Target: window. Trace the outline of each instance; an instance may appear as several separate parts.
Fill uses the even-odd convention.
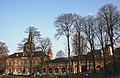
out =
[[[44,67],[43,69],[43,73],[46,73],[46,69]]]
[[[71,72],[73,72],[73,69],[71,68]],[[68,71],[70,71],[69,69],[68,67]]]
[[[97,65],[96,70],[100,70],[101,68],[101,66],[99,65]]]
[[[52,68],[49,68],[48,70],[49,74],[52,74]]]
[[[57,68],[55,68],[55,73],[59,73],[59,69]]]
[[[101,66],[99,65],[97,65],[97,68],[101,68]]]
[[[66,69],[64,67],[60,70],[62,70],[62,74],[65,74]]]

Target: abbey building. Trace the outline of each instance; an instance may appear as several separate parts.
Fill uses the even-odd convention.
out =
[[[30,74],[30,70],[31,68],[33,73],[35,71],[39,71],[38,69],[40,62],[41,64],[42,55],[44,54],[44,58],[44,62],[45,61],[52,59],[53,56],[51,55],[53,55],[51,51],[53,50],[49,49],[48,54],[49,55],[47,55],[42,52],[43,51],[35,51],[35,45],[32,41],[32,32],[30,32],[29,35],[28,40],[24,45],[24,51],[22,52],[15,53],[11,55],[10,55],[6,58],[5,73],[6,74],[12,74],[19,73],[17,74],[22,73]]]
[[[53,55],[51,47],[48,52],[48,55],[45,54],[41,51],[35,51],[35,45],[32,41],[32,32],[30,32],[29,35],[28,40],[24,45],[24,51],[22,52],[15,53],[11,55],[9,55],[6,59],[5,70],[5,74],[13,74],[17,73],[20,74],[24,74],[24,73],[29,75],[31,73],[37,73],[37,72],[41,73],[43,75],[48,75],[52,76],[57,75],[67,75],[69,74],[69,70],[72,74],[76,74],[77,72],[77,62],[78,58],[79,57],[75,56],[70,57],[71,60],[70,65],[71,63],[71,67],[70,69],[69,66],[68,58],[67,57],[61,58],[52,59]],[[79,61],[79,72],[81,72],[81,73],[86,71],[91,72],[93,72],[93,63],[92,56],[91,52],[87,52],[87,54],[81,55]],[[97,72],[102,72],[102,71],[104,68],[104,64],[103,53],[101,49],[94,51],[95,63],[95,67]],[[107,72],[113,72],[113,63],[112,58],[111,45],[107,45],[106,50],[106,68]],[[120,56],[120,48],[116,48],[115,46],[114,51],[115,49],[116,66],[118,72],[120,72],[120,67],[119,69],[120,64],[120,60],[119,62]],[[41,63],[42,59],[41,61],[43,54],[44,56],[44,61],[43,65],[41,69],[42,71],[40,72],[40,67]],[[71,72],[70,70],[71,69]]]

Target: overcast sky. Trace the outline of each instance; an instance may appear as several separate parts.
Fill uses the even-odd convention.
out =
[[[28,27],[33,26],[37,28],[40,32],[43,38],[44,37],[49,37],[51,40],[53,44],[52,47],[54,54],[55,55],[57,51],[62,50],[65,52],[66,50],[66,39],[67,38],[63,37],[58,40],[57,41],[54,37],[55,31],[54,23],[52,23],[56,20],[55,17],[64,13],[74,13],[78,14],[82,16],[86,16],[89,14],[96,15],[97,12],[99,8],[105,4],[112,3],[117,6],[120,11],[120,0],[0,0],[0,41],[5,42],[8,47],[10,51],[9,54],[11,54],[17,52],[17,43],[21,42],[22,39],[28,36],[29,35],[24,33],[24,32]]]

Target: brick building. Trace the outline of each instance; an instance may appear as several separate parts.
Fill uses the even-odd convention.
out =
[[[32,41],[32,32],[30,32],[29,35],[28,40],[24,45],[24,51],[22,52],[18,52],[8,56],[6,59],[5,68],[5,74],[10,74],[19,73],[17,74],[22,73],[30,74],[28,73],[30,73],[30,69],[32,69],[32,72],[36,72],[39,71],[38,68],[39,64],[41,63],[42,55],[44,55],[44,61],[46,61],[52,59],[53,56],[51,55],[53,55],[51,51],[53,50],[49,49],[48,55],[45,54],[41,51],[35,51],[35,46],[33,42]],[[30,66],[31,65],[33,66]]]
[[[49,49],[48,55],[45,54],[41,51],[35,51],[35,46],[33,42],[32,41],[32,34],[30,31],[28,40],[24,45],[24,52],[21,52],[15,53],[11,55],[6,58],[5,70],[5,74],[6,74],[22,73],[22,74],[24,73],[29,74],[32,69],[32,73],[40,72],[39,71],[39,66],[41,63],[42,55],[44,55],[44,64],[42,68],[42,74],[45,75],[51,75],[49,76],[58,75],[65,75],[69,74],[69,66],[68,59],[67,57],[61,58],[52,59],[53,57],[52,51],[53,50]],[[80,58],[79,62],[80,64],[79,66],[80,70],[78,71],[82,72],[86,71],[87,68],[87,70],[92,72],[93,68],[93,64],[91,52],[89,52],[85,55],[81,55]],[[104,67],[103,53],[102,52],[100,48],[99,50],[95,50],[95,64],[96,70],[103,69]],[[113,70],[112,67],[114,65],[110,64],[112,63],[112,54],[110,45],[107,46],[106,59],[106,63],[108,67],[108,70],[112,71]],[[72,74],[76,74],[77,72],[77,56],[72,56],[71,59],[71,72]],[[120,59],[120,48],[115,48],[115,53],[116,59]],[[117,65],[118,68],[120,65],[120,61],[118,61],[120,60],[116,61]],[[120,71],[119,67],[118,70],[119,71]]]

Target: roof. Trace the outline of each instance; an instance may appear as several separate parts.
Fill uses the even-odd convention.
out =
[[[72,57],[71,58],[72,61],[77,61],[78,60],[78,56],[74,56]],[[80,55],[80,60],[86,60],[86,55]]]
[[[30,52],[24,53],[26,52],[17,52],[19,53],[15,53],[8,56],[8,59],[10,56],[10,58],[23,57],[30,57],[31,53]],[[36,56],[41,56],[43,52],[41,51],[37,51],[32,53],[34,58],[35,55]],[[45,56],[47,56],[46,53]]]
[[[59,63],[64,62],[68,62],[68,59],[66,58],[57,58],[55,59],[46,61],[43,63]]]
[[[68,57],[64,57],[62,58],[58,58],[51,60],[46,61],[43,63],[59,63],[64,62],[68,62]],[[74,56],[70,57],[71,61],[77,61],[78,57],[77,56]],[[80,60],[86,60],[86,56],[85,55],[81,55],[80,58]]]

